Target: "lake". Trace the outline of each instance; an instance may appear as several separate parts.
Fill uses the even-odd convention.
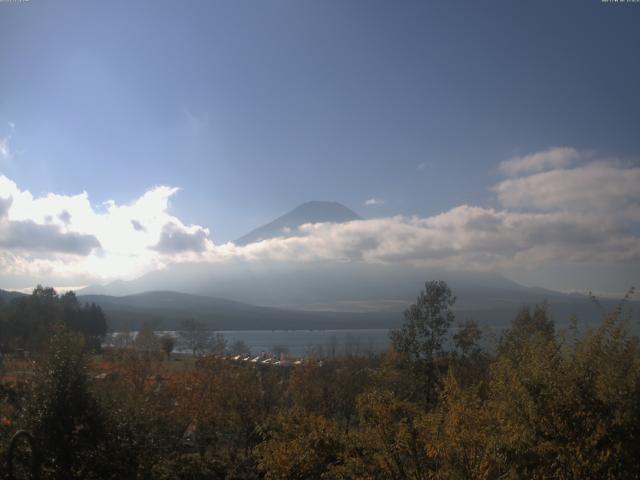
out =
[[[320,356],[331,356],[333,352],[337,355],[348,353],[353,354],[377,353],[386,350],[390,342],[388,329],[341,329],[337,330],[238,330],[216,331],[225,336],[228,346],[237,341],[243,341],[251,351],[252,355],[285,348],[291,356],[301,357],[313,354]],[[159,335],[169,334],[177,338],[177,333],[173,331],[155,332]],[[189,351],[186,346],[178,344],[175,351]],[[115,333],[108,336],[105,343],[110,344]]]

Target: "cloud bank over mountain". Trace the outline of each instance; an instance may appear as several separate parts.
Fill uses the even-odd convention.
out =
[[[120,278],[130,278],[180,262],[208,262],[213,265],[228,261],[263,262],[298,262],[323,261],[430,266],[455,269],[500,270],[515,268],[535,268],[549,264],[640,265],[640,166],[597,158],[562,146],[500,163],[499,169],[506,177],[491,189],[498,206],[459,205],[437,215],[424,218],[400,216],[334,223],[328,222],[302,224],[296,228],[281,229],[283,235],[243,245],[213,243],[208,227],[186,224],[170,213],[170,199],[179,189],[168,186],[154,187],[130,204],[119,205],[112,201],[100,206],[91,205],[88,193],[35,197],[6,177],[0,175],[0,267],[5,287],[18,286],[10,283],[45,281],[57,284],[95,283]]]

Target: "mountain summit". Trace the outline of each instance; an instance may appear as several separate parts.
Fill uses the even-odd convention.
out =
[[[292,236],[297,228],[306,223],[320,223],[325,222],[342,223],[354,220],[361,220],[362,217],[338,202],[312,201],[302,204],[285,214],[269,223],[259,227],[253,230],[247,234],[237,239],[234,243],[241,246],[267,239],[285,236]]]

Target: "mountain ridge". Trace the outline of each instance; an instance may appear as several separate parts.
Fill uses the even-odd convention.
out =
[[[295,235],[297,229],[302,225],[308,223],[322,223],[327,222],[338,223],[342,223],[355,220],[362,220],[362,217],[347,207],[337,202],[329,201],[309,201],[299,205],[293,209],[271,221],[252,230],[234,241],[235,244],[242,246],[260,241],[278,237]]]
[[[181,321],[188,319],[196,319],[217,330],[333,329],[366,328],[390,328],[398,325],[401,318],[400,313],[378,312],[371,314],[344,312],[319,312],[263,307],[221,298],[170,291],[151,291],[132,295],[122,296],[96,295],[78,295],[79,302],[98,304],[106,314],[111,332],[126,329],[135,330],[145,323],[153,324],[157,329],[178,329]]]
[[[217,330],[298,330],[396,328],[402,323],[402,311],[414,301],[396,302],[393,310],[366,311],[305,310],[259,306],[227,299],[165,290],[157,290],[123,296],[101,295],[77,295],[80,302],[97,304],[103,309],[107,317],[110,331],[135,330],[144,324],[150,324],[157,330],[179,329],[181,322],[186,319],[195,319],[203,322],[209,328]],[[472,318],[482,325],[501,328],[508,325],[522,307],[546,303],[551,316],[560,326],[567,324],[572,317],[577,318],[583,325],[601,321],[605,314],[619,305],[619,301],[602,299],[597,307],[588,296],[569,295],[554,291],[532,292],[525,288],[524,295],[518,295],[513,291],[506,297],[496,296],[483,298],[483,302],[477,302],[473,297],[473,292],[453,290],[460,300],[452,308],[459,322]],[[640,302],[631,301],[626,304],[630,308],[631,320],[640,321]],[[0,290],[0,298],[12,297],[14,300],[28,296],[21,293]]]

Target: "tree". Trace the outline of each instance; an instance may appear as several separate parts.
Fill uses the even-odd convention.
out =
[[[467,320],[453,337],[454,343],[456,347],[460,352],[464,358],[478,348],[478,343],[482,336],[482,332],[477,323],[473,320]]]
[[[160,339],[161,348],[166,355],[167,359],[169,359],[172,352],[175,346],[175,339],[172,335],[164,334]]]
[[[640,433],[640,343],[637,337],[631,335],[617,311],[602,326],[575,339],[575,347],[569,348],[559,339],[551,335],[548,321],[534,323],[540,328],[531,329],[532,317],[524,313],[518,317],[517,328],[505,335],[505,339],[519,341],[501,345],[496,359],[491,366],[490,397],[489,405],[494,411],[494,429],[503,461],[502,470],[511,474],[508,478],[638,478],[640,474],[640,445],[637,440]]]
[[[9,326],[12,332],[13,342],[17,348],[23,348],[33,351],[38,351],[45,345],[52,326],[62,321],[63,314],[57,293],[53,288],[38,285],[28,297],[22,298],[12,307],[9,322]]]
[[[136,349],[143,351],[159,351],[161,347],[159,337],[156,335],[152,326],[148,324],[142,325],[135,338],[134,343]]]
[[[30,296],[14,300],[0,314],[4,319],[0,324],[1,337],[6,347],[38,351],[44,346],[51,333],[52,326],[59,323],[64,324],[69,331],[81,332],[85,339],[85,348],[92,351],[99,350],[107,330],[106,318],[101,308],[94,304],[81,305],[74,292],[70,291],[61,296],[52,288],[38,285]]]
[[[436,390],[437,378],[439,374],[437,363],[443,352],[443,346],[449,327],[455,318],[451,309],[456,299],[449,287],[444,281],[430,281],[425,283],[425,288],[419,295],[415,304],[411,305],[404,313],[405,322],[399,330],[394,330],[391,334],[391,339],[395,350],[402,354],[417,382],[416,394],[421,397],[421,402],[430,407],[437,399]]]
[[[205,323],[192,319],[182,320],[180,327],[178,334],[183,343],[191,350],[193,355],[195,356],[209,350],[212,342],[213,332],[207,328]]]
[[[237,340],[230,344],[229,350],[230,354],[235,355],[242,355],[251,353],[249,348],[243,340]]]
[[[94,351],[99,350],[107,332],[107,319],[101,307],[93,303],[87,304],[83,307],[83,314],[85,321],[83,328],[79,331],[84,334],[89,348]]]
[[[517,356],[521,350],[521,346],[535,338],[546,341],[553,340],[555,333],[554,321],[549,317],[546,302],[542,306],[536,305],[532,313],[530,307],[523,307],[512,322],[510,329],[506,330],[500,339],[498,346],[498,352],[502,354],[510,353]]]
[[[407,355],[414,361],[424,360],[431,361],[441,352],[443,343],[450,325],[454,319],[454,315],[451,309],[456,299],[447,284],[443,281],[430,281],[425,283],[425,289],[421,291],[415,304],[411,305],[404,313],[405,322],[401,328],[392,332],[391,337],[394,348],[398,351]]]
[[[213,458],[203,458],[194,454],[174,454],[163,456],[158,463],[153,466],[152,473],[152,477],[157,480],[223,480],[227,478],[225,466]]]
[[[340,453],[344,448],[342,436],[335,422],[318,415],[303,413],[295,410],[291,413],[281,414],[272,419],[272,427],[266,440],[259,445],[256,452],[260,468],[264,473],[264,477],[268,480],[285,479],[298,480],[319,480],[323,478],[335,478],[330,471],[332,466],[338,462]]]
[[[459,354],[454,355],[450,360],[450,373],[454,373],[456,381],[465,386],[470,386],[483,381],[487,381],[488,371],[488,365],[490,361],[490,356],[483,352],[479,344],[483,333],[477,323],[473,320],[467,320],[458,330],[453,336],[453,342]]]
[[[494,412],[483,397],[483,384],[479,382],[467,386],[460,384],[451,370],[444,380],[440,401],[437,408],[420,419],[419,429],[425,444],[429,445],[427,452],[437,464],[441,478],[472,479],[485,479],[498,478],[495,446],[496,442]]]
[[[130,331],[126,331],[122,332],[115,333],[112,337],[111,341],[114,346],[120,348],[126,348],[130,347],[133,343],[133,338]]]
[[[64,480],[76,478],[96,478],[96,472],[101,468],[95,463],[101,461],[100,455],[96,455],[106,437],[103,412],[90,391],[86,371],[86,359],[84,355],[84,341],[80,335],[66,331],[62,326],[57,326],[54,334],[50,340],[47,356],[37,367],[33,391],[26,408],[26,417],[28,425],[43,448],[44,469],[52,473],[52,478]]]
[[[360,422],[357,430],[350,433],[346,446],[342,454],[342,461],[334,467],[331,478],[349,479],[354,478],[363,479],[426,480],[434,477],[430,474],[431,466],[428,458],[425,454],[426,446],[418,428],[424,415],[416,404],[398,398],[390,391],[374,389],[359,396],[357,403],[357,409]]]
[[[289,352],[287,345],[278,344],[271,347],[271,351],[275,356],[279,357],[283,354],[287,355]]]
[[[63,320],[69,330],[79,332],[85,336],[87,349],[91,351],[96,351],[100,349],[102,341],[107,332],[107,322],[103,311],[100,306],[94,303],[81,305],[73,291],[68,291],[60,297],[60,303],[62,304]]]
[[[224,355],[227,350],[227,341],[222,333],[214,333],[209,331],[208,350],[212,353],[216,355]]]

